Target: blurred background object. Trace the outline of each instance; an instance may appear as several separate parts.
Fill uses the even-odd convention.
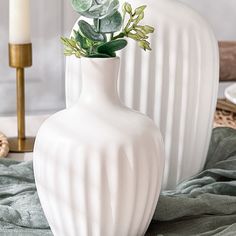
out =
[[[33,57],[34,65],[27,71],[26,84],[26,113],[31,114],[53,112],[62,108],[65,107],[64,90],[64,59],[62,47],[60,43],[60,36],[67,33],[67,30],[71,28],[72,23],[78,16],[72,12],[70,5],[70,1],[54,0],[47,1],[43,0],[41,1],[31,1],[31,26],[33,49],[35,53]],[[8,14],[9,0],[1,0],[0,5],[0,56],[0,115],[10,115],[15,114],[16,106],[15,71],[9,68],[8,63],[8,34],[9,29]]]
[[[4,134],[0,132],[0,158],[5,157],[8,155],[9,149],[9,144],[7,138]]]
[[[233,83],[235,84],[229,86],[229,87],[226,88],[225,93],[225,97],[232,103],[236,105],[236,83]]]
[[[212,26],[219,42],[220,50],[221,65],[220,72],[220,78],[221,82],[219,90],[219,97],[224,99],[224,92],[226,88],[236,82],[236,30],[235,26],[236,18],[236,0],[216,0],[218,1],[212,0],[179,0],[193,7],[205,17]]]
[[[78,16],[72,9],[68,0],[42,0],[40,1],[32,1],[31,5],[32,19],[32,40],[34,47],[34,67],[30,68],[27,73],[26,84],[26,110],[28,114],[33,114],[53,112],[65,107],[64,76],[64,58],[61,45],[59,39],[60,35],[69,35],[72,26]],[[236,30],[235,26],[236,18],[236,0],[179,0],[191,6],[201,13],[211,24],[217,37],[220,42],[221,60],[221,78],[222,82],[219,91],[219,97],[224,98],[224,91],[229,85],[233,84],[232,80],[236,80],[236,69],[235,63],[236,59]],[[8,51],[7,47],[8,41],[8,10],[9,0],[1,0],[0,5],[0,62],[0,115],[10,115],[15,114],[16,107],[15,100],[15,72],[8,67]]]
[[[229,127],[235,129],[236,129],[236,106],[232,103],[229,101],[225,99],[219,99],[217,105],[217,107],[214,119],[214,128],[217,127]]]

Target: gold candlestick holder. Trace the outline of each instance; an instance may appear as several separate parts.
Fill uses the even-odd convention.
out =
[[[35,139],[34,137],[26,137],[25,134],[25,89],[24,72],[24,68],[32,66],[32,44],[31,43],[27,44],[9,44],[9,63],[10,67],[16,68],[16,80],[17,102],[17,122],[18,136],[13,138],[9,138],[10,153],[11,152],[19,153],[32,152],[33,148]]]

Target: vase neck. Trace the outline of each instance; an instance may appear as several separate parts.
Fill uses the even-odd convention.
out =
[[[82,87],[81,94],[79,99],[79,103],[90,105],[95,105],[95,106],[103,104],[119,103],[119,98],[117,88],[117,84],[120,62],[120,58],[105,58],[107,59],[99,58],[81,58],[82,78]]]

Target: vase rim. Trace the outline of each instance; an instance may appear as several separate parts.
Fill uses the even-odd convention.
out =
[[[111,60],[115,61],[120,60],[120,57],[116,56],[118,57],[101,58],[95,58],[83,57],[79,59],[81,60],[91,61],[89,60],[93,61],[113,61]]]

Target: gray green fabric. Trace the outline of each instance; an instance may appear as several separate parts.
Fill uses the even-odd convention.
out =
[[[12,236],[10,235],[24,236],[32,235],[33,236],[52,235],[49,229],[48,223],[45,218],[37,195],[33,172],[32,162],[24,162],[20,163],[18,162],[0,159],[0,236]]]
[[[206,164],[203,172],[184,182],[179,185],[176,190],[163,192],[160,197],[156,212],[154,216],[154,220],[146,236],[189,236],[193,235],[206,236],[236,236],[236,130],[225,128],[218,128],[213,131],[211,143]],[[42,211],[36,190],[33,173],[32,162],[28,162],[20,163],[2,159],[0,162],[0,235],[7,236],[52,236],[50,229]]]
[[[159,221],[152,224],[150,231],[154,235],[175,236],[179,235],[184,236],[198,235],[205,236],[215,235],[220,236],[236,236],[236,130],[228,128],[215,128],[213,133],[206,163],[203,172],[182,183],[173,191],[167,191],[162,193],[160,197],[154,219]]]

